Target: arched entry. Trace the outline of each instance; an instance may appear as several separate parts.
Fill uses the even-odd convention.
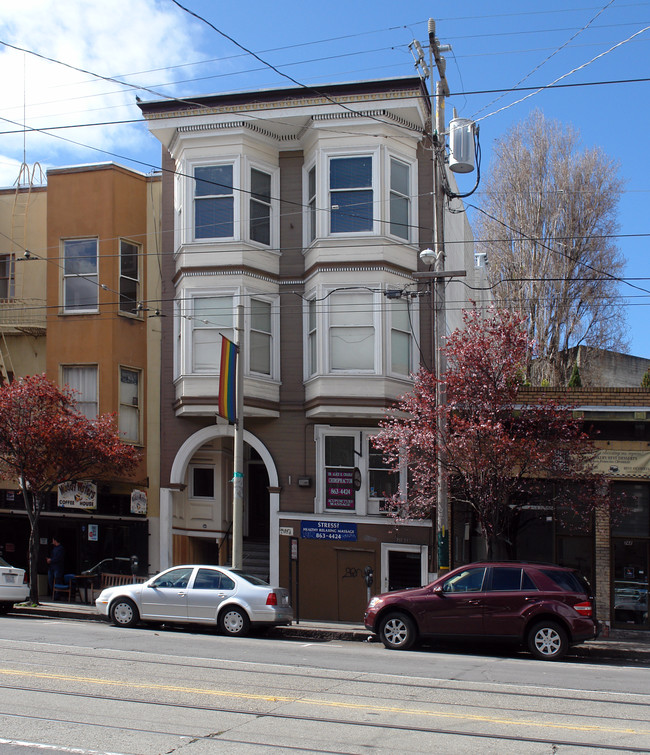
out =
[[[172,565],[173,521],[173,510],[174,500],[187,485],[188,469],[192,460],[200,449],[216,440],[234,437],[234,428],[229,425],[213,425],[201,429],[188,438],[177,451],[170,473],[169,487],[160,490],[160,569]],[[269,543],[269,579],[278,582],[278,529],[279,493],[277,469],[270,453],[261,440],[248,431],[244,430],[244,441],[252,450],[251,457],[258,464],[262,464],[268,477]]]

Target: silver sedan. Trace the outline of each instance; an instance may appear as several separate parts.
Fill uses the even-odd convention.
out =
[[[99,613],[110,620],[116,626],[131,627],[142,621],[215,625],[225,634],[235,636],[247,634],[251,626],[287,625],[291,623],[293,616],[288,592],[285,588],[273,587],[257,577],[238,570],[208,565],[184,565],[170,568],[143,583],[111,587],[103,590],[95,601]]]
[[[0,558],[0,614],[9,611],[14,604],[26,600],[29,596],[29,586],[26,581],[25,576],[25,570],[13,567],[8,563],[4,559]]]

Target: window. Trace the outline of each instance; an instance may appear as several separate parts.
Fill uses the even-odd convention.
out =
[[[219,571],[210,569],[199,569],[193,585],[194,589],[229,590],[235,589],[235,583],[230,577]]]
[[[250,371],[271,376],[272,340],[272,318],[271,303],[256,299],[251,299],[250,329],[249,333],[250,355]]]
[[[120,398],[119,421],[119,430],[125,440],[137,443],[140,439],[140,371],[124,368],[120,368]]]
[[[325,509],[354,510],[355,506],[354,474],[355,460],[355,436],[330,435],[325,437]]]
[[[97,376],[98,374],[96,366],[64,366],[62,369],[62,376],[63,384],[68,386],[73,392],[77,408],[79,412],[89,419],[95,419],[98,415],[98,395]]]
[[[220,363],[221,345],[221,334],[233,341],[233,296],[213,297],[197,297],[193,299],[193,310],[191,322],[192,332],[192,373],[209,372],[218,372]]]
[[[375,367],[375,335],[373,301],[373,293],[357,292],[336,293],[330,297],[330,327],[329,332],[330,366],[331,370],[361,370],[372,371]]]
[[[308,240],[310,243],[315,240],[316,236],[316,168],[314,165],[308,172],[307,202],[308,214],[307,220]]]
[[[63,241],[63,255],[64,259],[63,272],[63,296],[65,312],[96,312],[98,307],[98,244],[97,239],[71,239]]]
[[[194,568],[181,567],[181,568],[172,569],[162,574],[153,581],[150,587],[154,588],[163,588],[186,589]]]
[[[529,575],[520,568],[510,567],[494,567],[492,573],[492,582],[491,591],[503,591],[538,590]]]
[[[412,365],[412,332],[411,315],[409,309],[409,300],[400,299],[396,300],[389,300],[389,312],[391,325],[390,334],[390,373],[407,376],[411,373]]]
[[[120,311],[132,314],[137,312],[138,301],[140,297],[139,288],[139,262],[140,246],[124,240],[120,240],[120,270],[119,293],[120,300],[119,307]]]
[[[307,346],[308,360],[308,375],[311,376],[317,373],[318,358],[317,319],[316,302],[311,299],[308,303]]]
[[[269,246],[271,242],[271,175],[252,167],[251,172],[250,217],[250,239]]]
[[[330,217],[330,233],[346,233],[365,232],[373,230],[372,156],[360,156],[358,157],[349,157],[331,158],[329,165]]]
[[[470,592],[479,592],[482,588],[486,568],[480,567],[467,569],[455,575],[443,583],[443,592],[447,593]]]
[[[14,298],[14,264],[13,255],[5,254],[0,255],[0,298],[5,300]]]
[[[211,466],[202,466],[196,465],[191,467],[191,483],[190,498],[214,499],[215,495],[214,474],[214,468]]]
[[[195,183],[194,192],[194,227],[196,239],[221,238],[232,238],[234,234],[234,208],[233,165],[229,164],[195,167],[194,172]]]
[[[381,452],[374,449],[369,439],[368,446],[368,497],[371,499],[377,499],[384,500],[394,495],[398,491],[400,476],[398,472],[393,471],[385,461]]]
[[[406,240],[410,238],[410,189],[409,166],[391,157],[390,164],[390,233]]]

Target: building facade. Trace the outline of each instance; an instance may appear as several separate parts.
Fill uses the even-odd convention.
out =
[[[51,170],[47,173],[48,185],[36,191],[37,203],[30,209],[28,227],[34,238],[19,244],[30,252],[17,250],[15,269],[24,271],[24,281],[39,284],[40,307],[26,308],[32,317],[41,316],[39,327],[20,325],[21,337],[39,341],[31,363],[23,359],[13,376],[43,373],[61,386],[69,386],[75,393],[79,410],[89,418],[113,412],[122,438],[142,450],[142,462],[131,478],[101,482],[84,506],[68,505],[53,492],[40,520],[42,551],[39,572],[45,574],[49,539],[56,533],[66,552],[66,570],[77,573],[105,559],[122,559],[128,569],[130,556],[137,556],[139,571],[146,573],[157,568],[157,547],[150,562],[150,534],[157,538],[159,433],[159,361],[160,319],[153,317],[148,303],[159,299],[159,239],[160,175],[146,176],[110,163]],[[13,564],[25,566],[29,525],[20,494],[5,482],[1,546]],[[7,311],[26,307],[18,295],[3,302]]]
[[[421,361],[431,365],[431,296],[427,287],[418,286],[412,274],[422,268],[418,252],[433,244],[432,151],[428,140],[429,98],[419,78],[410,78],[204,97],[139,105],[151,131],[163,144],[163,329],[162,376],[161,565],[191,561],[229,562],[232,529],[233,428],[216,415],[221,336],[233,339],[237,304],[244,306],[244,566],[292,588],[297,613],[306,618],[358,620],[368,599],[364,570],[374,571],[374,590],[426,581],[431,568],[432,544],[431,521],[396,529],[381,505],[397,484],[370,443],[387,408],[412,386],[410,376]],[[463,213],[450,215],[448,268],[468,270],[470,285],[475,271],[471,234]]]

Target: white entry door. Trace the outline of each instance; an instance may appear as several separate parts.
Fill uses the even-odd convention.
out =
[[[428,583],[428,545],[382,543],[381,550],[381,591],[386,592],[398,589],[423,586]]]

